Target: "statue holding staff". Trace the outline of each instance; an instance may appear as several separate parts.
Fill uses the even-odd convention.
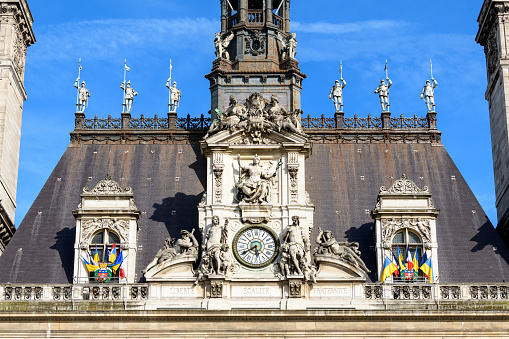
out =
[[[388,72],[387,61],[386,62],[385,69],[386,73],[386,77],[387,83],[382,79],[380,84],[374,92],[379,94],[380,102],[382,109],[383,112],[387,112],[390,105],[389,102],[389,89],[392,85],[392,82],[388,76]]]
[[[170,76],[168,80],[167,81],[166,86],[169,90],[169,108],[170,112],[176,112],[176,110],[179,106],[179,104],[181,96],[181,91],[177,88],[177,84],[174,80],[173,85],[171,84],[172,80],[172,74],[171,76],[172,68],[172,63],[170,58]]]
[[[425,100],[427,106],[428,112],[433,112],[435,111],[434,90],[437,85],[437,81],[434,79],[432,69],[432,63],[430,59],[431,71],[431,80],[427,80],[425,85],[420,95],[420,98]]]
[[[81,58],[79,61],[79,73],[78,77],[75,81],[74,86],[78,91],[77,96],[77,111],[80,112],[84,112],[86,106],[88,106],[88,98],[90,97],[90,93],[88,89],[86,87],[85,88],[86,84],[84,81],[79,86],[80,81],[80,77],[82,68],[81,63]]]
[[[342,74],[342,63],[340,63],[340,80],[336,80],[334,85],[331,90],[329,94],[329,99],[333,99],[336,111],[337,112],[342,112],[343,108],[343,99],[342,95],[343,89],[346,85],[346,81],[343,79]]]

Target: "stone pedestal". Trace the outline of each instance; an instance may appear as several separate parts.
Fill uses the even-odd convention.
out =
[[[272,213],[271,213],[273,205],[271,204],[257,204],[239,203],[239,207],[241,211],[241,217],[243,222],[248,222],[256,224],[260,224],[260,223],[269,221]]]

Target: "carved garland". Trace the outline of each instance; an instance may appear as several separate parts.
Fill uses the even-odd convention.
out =
[[[213,170],[214,176],[214,202],[219,204],[222,203],[222,183],[223,167],[217,167],[215,166]]]
[[[392,244],[392,239],[395,234],[399,231],[406,228],[411,229],[417,233],[422,237],[425,248],[427,249],[431,248],[431,219],[427,218],[397,218],[393,219],[392,218],[388,219],[382,219],[382,244],[385,249],[390,249]]]
[[[99,219],[87,220],[82,222],[82,243],[90,243],[93,234],[102,229],[110,229],[119,235],[120,239],[122,243],[127,243],[129,239],[129,220],[118,220],[106,218],[104,219]]]
[[[298,169],[299,171],[298,165],[296,166],[292,166],[288,165],[288,170],[290,178],[290,203],[298,203]]]

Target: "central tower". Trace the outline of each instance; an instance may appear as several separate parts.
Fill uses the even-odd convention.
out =
[[[300,72],[298,62],[295,58],[297,41],[295,34],[290,32],[290,0],[221,0],[221,32],[216,34],[215,44],[217,57],[214,61],[212,71],[205,77],[210,81],[212,118],[215,119],[215,108],[223,112],[229,105],[230,95],[234,94],[239,102],[243,102],[254,92],[260,92],[266,100],[275,93],[282,107],[290,111],[300,109],[300,104],[302,80],[307,76]]]

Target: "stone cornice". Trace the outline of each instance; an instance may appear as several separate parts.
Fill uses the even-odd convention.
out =
[[[164,130],[131,130],[127,131],[118,129],[116,130],[76,130],[70,133],[71,139],[71,146],[78,146],[81,144],[119,144],[123,143],[140,144],[146,143],[153,144],[196,143],[202,140],[207,130],[202,130],[190,131],[177,129],[173,130],[168,129]],[[398,129],[380,130],[344,129],[327,129],[304,129],[304,132],[308,135],[311,142],[318,143],[430,143],[436,146],[441,146],[441,132],[436,130],[402,130]]]
[[[103,309],[95,307],[94,312],[78,312],[59,307],[59,311],[48,312],[42,311],[36,313],[32,310],[22,311],[15,310],[11,302],[9,310],[0,310],[0,323],[7,322],[45,322],[49,321],[78,322],[94,322],[98,321],[114,323],[118,321],[124,322],[179,322],[183,323],[196,322],[244,322],[248,323],[263,322],[284,322],[288,323],[313,322],[317,321],[325,323],[362,321],[367,323],[380,321],[393,323],[397,321],[419,323],[440,322],[445,321],[474,322],[489,321],[506,322],[509,327],[509,313],[504,310],[483,310],[470,303],[454,302],[459,307],[455,310],[421,310],[417,312],[410,310],[390,310],[391,306],[395,307],[402,304],[388,300],[386,304],[389,309],[381,310],[311,310],[300,311],[284,310],[239,310],[217,311],[195,310],[142,310],[138,311],[132,310],[126,310],[116,311],[112,309],[116,303],[106,303]],[[56,302],[48,302],[48,306],[52,304],[63,304]],[[75,306],[78,310],[81,303],[76,302]],[[123,302],[118,302],[118,306],[122,306]]]
[[[36,42],[35,36],[33,30],[33,18],[26,0],[0,0],[0,16],[8,16],[10,15],[14,17],[19,26],[20,33],[22,34],[22,38],[26,46],[27,47],[31,45]]]

